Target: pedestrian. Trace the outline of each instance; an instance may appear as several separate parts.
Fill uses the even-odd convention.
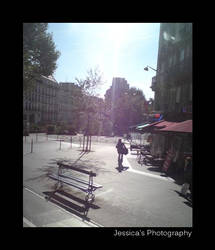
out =
[[[122,168],[123,156],[124,153],[125,155],[125,149],[127,152],[127,148],[125,147],[124,143],[122,143],[121,139],[119,139],[117,144],[116,146],[118,154],[118,162],[119,168]]]

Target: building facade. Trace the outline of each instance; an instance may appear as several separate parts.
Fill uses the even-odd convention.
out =
[[[160,110],[164,116],[165,121],[181,122],[187,120],[192,119],[192,23],[161,23],[160,28],[159,46],[157,64],[157,72],[156,76],[152,78],[152,89],[155,93],[154,98],[154,110]],[[172,161],[170,170],[180,176],[183,176],[185,157],[185,153],[188,153],[192,155],[192,133],[180,133],[174,132],[162,133],[157,132],[152,134],[152,138],[151,153],[155,156],[165,155],[166,151],[171,149],[174,154]]]
[[[64,82],[59,83],[51,76],[48,77],[42,76],[40,78],[36,79],[33,87],[24,93],[23,98],[23,119],[24,123],[33,124],[54,124],[58,122],[70,123],[72,122],[72,118],[74,102],[73,98],[74,94],[73,92],[78,87],[73,83],[62,83]]]
[[[161,23],[160,28],[159,47],[157,65],[157,72],[156,76],[152,78],[152,84],[151,89],[155,92],[154,101],[154,110],[160,110],[164,112],[171,112],[175,113],[186,112],[192,112],[192,23]]]
[[[117,123],[117,119],[120,120],[116,117],[119,117],[118,110],[117,112],[116,108],[118,104],[118,99],[120,99],[119,97],[124,95],[128,90],[129,92],[129,85],[126,79],[125,78],[115,77],[112,80],[112,84],[110,88],[106,91],[105,98],[106,107],[106,111],[110,112],[110,117],[109,121],[111,124],[111,130],[116,132],[117,130],[117,129],[115,124]]]
[[[73,118],[73,114],[74,102],[73,104],[74,98],[73,99],[74,94],[74,90],[75,86],[74,83],[65,82],[61,82],[59,83],[58,102],[58,121],[61,122],[68,123],[72,123]]]
[[[52,77],[48,77],[42,76],[34,82],[34,87],[24,93],[23,100],[23,120],[28,122],[32,124],[43,123],[53,123],[57,121],[58,108],[58,104],[57,99],[59,88],[57,81]]]

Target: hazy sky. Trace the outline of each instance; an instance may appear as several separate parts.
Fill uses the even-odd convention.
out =
[[[57,62],[57,68],[54,74],[55,79],[59,82],[75,82],[75,77],[84,79],[89,69],[94,68],[98,66],[103,75],[104,83],[98,92],[102,98],[107,90],[111,85],[113,77],[122,77],[126,79],[130,85],[142,90],[147,100],[151,97],[154,98],[154,93],[151,89],[151,79],[156,73],[154,70],[144,71],[144,67],[148,65],[156,69],[157,65],[157,61],[160,23],[49,23],[48,28],[48,32],[52,33],[56,48],[62,53]]]

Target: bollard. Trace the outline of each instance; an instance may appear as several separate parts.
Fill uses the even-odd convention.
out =
[[[60,141],[60,146],[59,150],[61,150],[61,138]]]
[[[81,145],[82,141],[81,143],[81,137],[79,137],[80,147],[81,149]]]
[[[33,153],[33,138],[31,141],[31,153]]]
[[[71,137],[71,149],[72,147],[72,135]]]
[[[85,151],[84,147],[85,145],[85,135],[83,135],[83,147],[82,151]]]

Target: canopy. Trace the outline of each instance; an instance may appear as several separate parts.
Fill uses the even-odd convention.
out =
[[[136,129],[143,133],[145,132],[149,132],[149,131],[153,133],[154,132],[179,132],[188,133],[192,133],[192,120],[188,120],[181,122],[173,122],[161,120],[162,121],[159,121],[152,123],[143,124],[136,127]]]
[[[139,129],[137,130],[142,129],[145,127],[149,127],[147,126],[151,124],[148,123],[146,124],[137,126],[136,129]]]
[[[141,131],[142,132],[148,131],[148,129],[152,127],[156,124],[160,123],[162,121],[155,121],[157,122],[149,123],[139,126],[137,126],[136,129]]]
[[[141,128],[137,128],[142,132],[146,132],[150,130],[150,132],[153,132],[160,131],[160,129],[164,128],[168,128],[168,127],[176,124],[176,122],[170,122],[162,120],[160,121],[159,121],[143,126]]]
[[[192,120],[185,120],[187,121],[179,122],[178,122],[172,125],[173,126],[168,126],[164,128],[162,128],[158,131],[164,131],[177,132],[188,133],[192,133]]]
[[[163,121],[159,123],[154,125],[154,127],[157,131],[158,128],[160,130],[164,128],[168,128],[172,127],[172,126],[177,124],[177,122],[176,122]]]

